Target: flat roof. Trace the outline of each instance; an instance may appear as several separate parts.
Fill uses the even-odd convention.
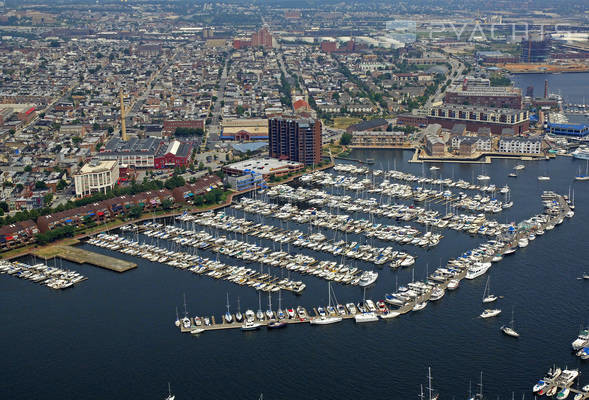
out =
[[[227,165],[225,168],[242,171],[244,173],[267,174],[272,173],[273,171],[282,169],[286,167],[302,167],[304,164],[297,162],[286,160],[281,160],[268,157],[263,158],[250,159]]]
[[[100,161],[93,161],[84,165],[80,170],[80,174],[94,173],[108,171],[112,169],[115,165],[119,165],[117,160],[102,160]]]

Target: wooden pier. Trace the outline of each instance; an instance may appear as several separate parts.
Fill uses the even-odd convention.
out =
[[[86,263],[92,265],[102,268],[121,273],[136,268],[137,264],[123,260],[71,246],[63,245],[53,245],[31,252],[35,256],[47,260],[57,257],[80,264]]]

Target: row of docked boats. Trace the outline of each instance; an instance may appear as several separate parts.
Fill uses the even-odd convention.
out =
[[[260,291],[271,292],[276,292],[280,290],[288,290],[299,294],[307,287],[302,281],[294,281],[289,279],[276,277],[266,273],[242,266],[232,266],[213,259],[205,258],[198,255],[159,247],[155,245],[142,243],[114,234],[101,233],[94,237],[88,239],[88,243],[99,247],[108,248],[109,245],[116,244],[119,252],[130,255],[143,258],[153,262],[164,263],[170,266],[197,274],[227,281],[243,286],[248,286]]]
[[[380,224],[364,219],[355,219],[345,214],[334,214],[328,211],[315,208],[301,209],[292,203],[287,203],[282,206],[260,200],[243,197],[233,208],[254,214],[268,213],[274,218],[296,222],[300,224],[309,224],[314,227],[323,228],[346,233],[360,234],[370,237],[375,237],[381,240],[395,242],[402,244],[411,244],[424,247],[431,247],[437,245],[441,239],[441,235],[428,233],[422,235],[418,230],[410,226],[400,226]]]
[[[413,187],[407,184],[392,183],[387,179],[383,180],[380,184],[376,185],[371,181],[367,179],[357,182],[355,177],[345,179],[349,184],[344,186],[344,188],[355,190],[359,196],[361,194],[377,195],[404,200],[412,200],[417,203],[426,201],[431,202],[446,202],[452,206],[474,212],[499,213],[504,209],[513,206],[513,202],[508,200],[502,201],[494,198],[495,187],[490,195],[483,191],[483,195],[477,193],[472,197],[461,191],[455,194],[448,189],[430,187],[418,186]],[[268,195],[272,197],[285,197],[284,189],[274,187],[268,191]],[[308,184],[329,187],[329,179],[320,179],[316,181],[305,182]],[[291,201],[302,201],[306,197],[301,193],[300,188],[293,192],[294,196]],[[507,194],[511,191],[507,185],[497,191],[503,194]],[[311,199],[309,203],[313,204],[321,200],[316,199]],[[329,174],[322,171],[323,175]]]
[[[359,175],[367,175],[371,173],[374,176],[382,176],[386,178],[407,182],[421,184],[423,185],[428,184],[434,186],[441,186],[451,188],[457,188],[465,190],[471,190],[487,192],[492,192],[496,190],[496,186],[492,184],[478,184],[472,183],[462,180],[455,181],[449,178],[417,176],[409,173],[393,169],[385,171],[376,169],[374,170],[364,167],[360,167],[350,164],[336,164],[332,170],[348,174]],[[311,181],[326,178],[323,171],[319,171],[311,174],[313,177],[307,179]],[[479,181],[484,182],[489,181],[488,177],[479,174]],[[336,177],[334,181],[338,181],[340,177]]]
[[[589,327],[581,329],[576,339],[572,343],[572,348],[576,355],[580,358],[584,360],[589,360]]]
[[[223,236],[214,236],[205,231],[195,231],[167,225],[163,230],[158,230],[154,233],[153,229],[143,230],[144,234],[151,237],[159,232],[166,232],[171,236],[167,239],[181,246],[192,247],[203,250],[209,250],[219,254],[238,259],[251,263],[258,263],[310,275],[338,283],[354,285],[362,284],[362,270],[357,268],[332,261],[319,261],[309,255],[299,254],[291,254],[286,251],[273,251],[268,247],[241,241]]]
[[[571,389],[575,381],[579,376],[579,370],[575,369],[566,369],[562,370],[556,367],[549,369],[548,373],[533,386],[532,391],[535,395],[552,397],[553,396],[560,400],[564,400],[573,392],[575,393],[574,400],[580,400],[589,398],[589,385],[586,385],[579,390],[576,389],[572,390]]]
[[[395,250],[389,246],[384,248],[376,247],[354,241],[337,240],[329,241],[324,234],[318,232],[307,236],[298,230],[291,231],[283,230],[271,225],[267,225],[228,215],[224,212],[208,212],[203,214],[182,216],[182,222],[193,222],[203,226],[238,234],[247,235],[270,240],[283,244],[291,245],[328,253],[333,255],[371,262],[377,265],[381,265],[388,262],[400,266],[412,266],[416,258],[407,253]]]
[[[33,265],[20,262],[13,262],[2,260],[0,262],[0,274],[5,274],[38,283],[53,289],[58,290],[69,288],[87,279],[86,277],[75,271],[45,265],[40,263]]]
[[[442,216],[438,210],[427,210],[421,207],[403,204],[392,204],[374,199],[358,199],[354,200],[349,196],[324,194],[330,201],[329,208],[336,204],[339,209],[364,213],[373,216],[380,216],[406,222],[413,221],[428,227],[446,228],[469,233],[474,235],[493,236],[501,234],[512,226],[508,224],[501,224],[493,220],[488,220],[484,214],[471,215],[447,213]],[[440,234],[426,232],[423,237],[431,237],[430,241],[437,244],[442,237]],[[306,189],[297,188],[297,193],[303,193],[307,190],[309,196],[318,192]],[[285,186],[284,194],[286,198],[290,197],[285,195],[295,189]],[[311,216],[313,212],[317,213],[317,210],[310,210]],[[274,212],[280,207],[276,206]]]

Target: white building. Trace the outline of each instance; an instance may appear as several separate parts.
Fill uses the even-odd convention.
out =
[[[81,197],[87,196],[97,192],[101,192],[106,193],[107,189],[112,189],[116,184],[119,178],[119,163],[115,160],[107,160],[103,161],[95,160],[90,163],[83,166],[79,172],[79,173],[74,176],[76,196]]]
[[[499,152],[518,153],[537,154],[541,153],[542,147],[542,139],[538,138],[529,139],[527,138],[519,138],[512,137],[508,138],[501,138],[499,141]]]

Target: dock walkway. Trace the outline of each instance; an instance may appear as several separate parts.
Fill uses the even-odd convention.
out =
[[[33,251],[32,254],[45,260],[52,259],[57,257],[80,264],[86,263],[92,265],[102,268],[121,273],[136,268],[137,264],[123,260],[71,246],[63,245],[55,245]]]

